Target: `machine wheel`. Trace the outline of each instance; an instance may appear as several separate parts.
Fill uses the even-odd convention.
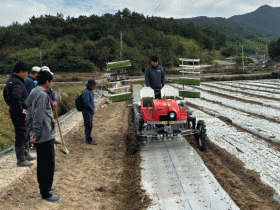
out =
[[[187,128],[190,129],[195,129],[196,123],[196,117],[188,116],[187,121]]]
[[[199,133],[195,134],[194,135],[195,138],[197,142],[197,146],[199,149],[199,150],[203,151],[205,150],[206,142],[206,126],[204,121],[200,120],[199,120],[197,124],[197,131],[199,131]]]

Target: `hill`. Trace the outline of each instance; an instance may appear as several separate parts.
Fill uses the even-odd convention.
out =
[[[253,38],[258,36],[262,36],[271,39],[275,38],[280,36],[280,7],[272,7],[268,5],[263,5],[256,10],[252,12],[241,15],[236,15],[229,18],[220,18],[222,17],[211,18],[203,16],[193,18],[181,19],[177,19],[178,21],[187,22],[191,22],[197,25],[206,27],[210,27],[225,33],[228,37],[232,39],[237,38],[236,35],[241,34],[246,38]]]

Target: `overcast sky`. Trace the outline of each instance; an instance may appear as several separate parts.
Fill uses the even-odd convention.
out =
[[[154,16],[170,18],[170,17],[177,18],[188,18],[200,16],[219,17],[229,18],[235,15],[239,15],[252,12],[264,4],[274,7],[280,7],[280,0],[199,0],[0,0],[0,26],[8,26],[17,21],[21,24],[28,22],[32,16],[38,17],[41,15],[52,15],[56,16],[57,13],[62,13],[66,18],[67,16],[74,17],[79,17],[80,15],[89,16],[93,14],[100,16],[107,13],[115,14],[118,10],[122,10],[127,7],[130,11],[139,13],[145,16]]]

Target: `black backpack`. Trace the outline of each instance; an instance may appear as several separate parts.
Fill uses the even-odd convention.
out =
[[[77,109],[77,111],[83,111],[84,107],[84,103],[82,99],[82,93],[81,95],[77,96],[75,100],[75,104]]]
[[[3,91],[3,97],[8,106],[12,105],[11,104],[11,99],[9,95],[9,87],[6,86],[8,85],[6,85]]]

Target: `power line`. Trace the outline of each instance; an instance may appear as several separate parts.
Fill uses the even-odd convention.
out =
[[[149,17],[151,15],[156,7],[156,6],[160,0],[156,0],[158,1],[156,2],[151,10],[151,12],[149,13]]]
[[[151,16],[153,16],[155,12],[156,12],[163,0],[160,1],[160,3],[159,0],[158,1],[156,4],[158,3],[159,2],[159,4],[157,6],[155,10],[152,14]]]

